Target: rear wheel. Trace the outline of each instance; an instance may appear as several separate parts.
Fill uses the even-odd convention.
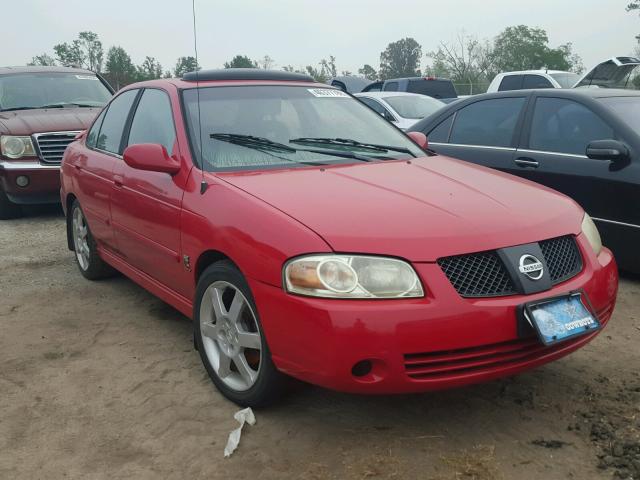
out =
[[[222,261],[214,264],[205,270],[198,283],[194,313],[195,342],[204,365],[213,382],[223,395],[232,401],[242,406],[258,407],[267,405],[280,396],[284,383],[284,377],[274,366],[249,287],[240,271],[231,262]]]
[[[19,218],[22,214],[22,210],[20,206],[11,202],[8,198],[5,192],[0,187],[0,220],[4,220],[8,219]]]
[[[108,277],[114,274],[114,270],[100,258],[95,241],[91,233],[83,212],[77,199],[73,204],[70,210],[68,219],[71,223],[71,230],[75,255],[77,264],[82,275],[89,280],[95,280]]]

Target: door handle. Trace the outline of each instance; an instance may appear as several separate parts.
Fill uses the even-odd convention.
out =
[[[114,174],[113,179],[115,186],[119,188],[123,186],[123,177],[119,175],[115,175]]]
[[[515,159],[514,161],[518,166],[526,168],[538,168],[539,166],[539,162],[530,158],[522,157]]]

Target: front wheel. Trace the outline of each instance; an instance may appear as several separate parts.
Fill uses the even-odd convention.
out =
[[[89,280],[95,280],[108,277],[114,275],[114,270],[99,257],[96,243],[92,235],[83,212],[77,199],[73,204],[70,210],[68,219],[71,223],[71,231],[76,262],[82,275]]]
[[[271,403],[280,396],[283,388],[284,377],[274,366],[249,287],[241,272],[229,261],[220,261],[205,269],[198,283],[194,313],[195,342],[204,365],[212,381],[223,395],[240,406],[260,407]]]

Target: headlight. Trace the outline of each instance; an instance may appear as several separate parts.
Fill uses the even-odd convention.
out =
[[[18,159],[25,156],[30,157],[35,156],[35,150],[30,137],[26,136],[0,136],[0,150],[3,156],[12,159]]]
[[[294,259],[286,264],[284,270],[285,287],[288,292],[304,295],[335,298],[395,298],[424,297],[424,291],[416,272],[408,263],[397,259],[366,256],[336,255],[314,255]]]
[[[602,244],[600,235],[598,230],[595,224],[589,215],[585,213],[582,224],[582,231],[588,240],[596,256],[601,252],[602,248]]]

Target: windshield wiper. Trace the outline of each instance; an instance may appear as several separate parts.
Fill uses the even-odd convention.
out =
[[[306,145],[317,145],[344,146],[350,146],[383,152],[392,151],[409,154],[413,157],[417,156],[409,149],[405,147],[384,145],[360,142],[352,139],[338,138],[331,138],[301,137],[301,138],[290,139],[290,143]]]
[[[59,108],[80,107],[87,107],[96,108],[104,105],[96,105],[84,103],[68,102],[58,102],[57,103],[45,104],[35,108],[47,109],[54,108]]]
[[[26,106],[22,106],[24,107],[16,107],[6,108],[0,109],[0,112],[6,112],[22,110],[27,110],[38,109],[42,107]]]
[[[339,151],[315,149],[306,149],[294,148],[285,144],[273,141],[267,138],[248,135],[236,134],[213,133],[208,136],[213,139],[227,142],[233,144],[267,152],[272,151],[287,153],[308,152],[337,157],[354,159],[366,162],[374,160],[374,158],[361,155],[351,151]],[[291,159],[286,159],[296,163],[314,165],[318,165],[322,162],[317,162],[299,161]]]

